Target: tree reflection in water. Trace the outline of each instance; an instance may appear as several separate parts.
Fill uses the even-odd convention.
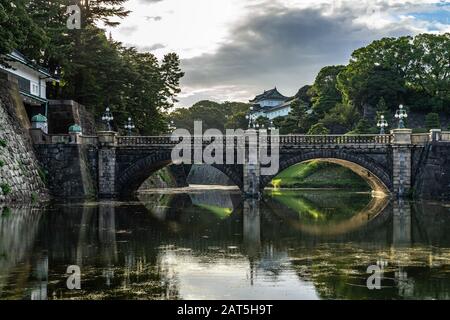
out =
[[[238,299],[281,299],[298,298],[302,299],[449,298],[450,280],[447,274],[450,255],[450,218],[447,205],[418,202],[395,201],[385,198],[373,198],[366,194],[338,192],[293,192],[269,194],[261,201],[249,200],[242,203],[238,193],[226,193],[222,191],[155,194],[143,196],[140,202],[116,202],[53,204],[43,211],[28,207],[11,208],[9,214],[0,215],[0,298],[53,299],[177,299],[181,298]],[[82,291],[71,291],[66,288],[66,270],[69,265],[80,265],[82,273]],[[381,290],[367,290],[367,267],[377,263],[384,266]]]

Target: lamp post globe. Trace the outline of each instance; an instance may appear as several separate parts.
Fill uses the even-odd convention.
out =
[[[128,131],[128,135],[131,136],[132,134],[132,130],[135,129],[135,126],[133,122],[132,121],[131,116],[130,118],[129,116],[128,121],[125,125],[124,128]]]
[[[112,131],[111,125],[111,121],[115,120],[111,112],[109,107],[108,106],[102,116],[102,121],[105,122],[107,127],[108,131]]]
[[[388,127],[388,123],[385,119],[385,116],[383,115],[381,115],[380,118],[377,123],[377,127],[381,128],[380,129],[380,135],[386,134],[385,133],[385,127]]]
[[[408,115],[402,104],[400,104],[398,109],[395,114],[395,118],[399,120],[398,128],[401,129],[405,128],[404,121],[408,116]]]

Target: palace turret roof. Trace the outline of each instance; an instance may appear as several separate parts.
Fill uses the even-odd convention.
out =
[[[279,100],[283,101],[288,99],[289,98],[283,95],[278,91],[276,87],[275,88],[267,91],[264,91],[264,93],[256,96],[256,97],[248,102],[253,103],[257,103],[264,100]]]

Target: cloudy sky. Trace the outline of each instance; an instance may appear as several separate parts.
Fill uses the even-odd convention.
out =
[[[373,40],[386,36],[412,35],[423,32],[441,33],[450,31],[450,0],[130,0],[125,6],[133,13],[123,20],[121,26],[112,30],[113,37],[127,45],[134,46],[143,51],[150,51],[160,58],[167,52],[177,52],[182,60],[182,69],[187,73],[182,82],[182,92],[179,97],[180,106],[189,106],[201,99],[246,101],[262,91],[276,86],[285,95],[293,95],[303,85],[312,83],[317,73],[323,66],[347,63],[353,50],[368,44]]]

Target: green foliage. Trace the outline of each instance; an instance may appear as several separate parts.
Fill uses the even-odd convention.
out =
[[[11,211],[12,212],[10,208],[8,207],[4,207],[2,211],[2,216],[6,217],[11,215]]]
[[[345,104],[339,103],[328,112],[320,122],[334,133],[338,133],[342,134],[352,130],[360,119],[360,115],[357,109],[351,104]]]
[[[270,120],[266,117],[261,116],[257,118],[255,122],[256,125],[261,128],[268,128],[270,125]]]
[[[32,203],[36,203],[38,200],[38,196],[37,194],[33,192],[31,195],[31,199]]]
[[[313,85],[310,90],[312,97],[312,108],[316,114],[323,115],[333,108],[338,103],[342,102],[342,96],[340,92],[337,87],[337,77],[340,72],[345,69],[345,66],[328,66],[323,68],[322,68],[317,76]]]
[[[357,124],[355,128],[351,133],[354,134],[367,134],[374,133],[374,128],[371,127],[371,125],[367,119],[363,118],[357,123]]]
[[[344,100],[351,101],[359,108],[366,104],[375,106],[382,96],[392,111],[401,103],[409,105],[414,109],[439,111],[448,109],[450,105],[450,97],[449,93],[450,81],[448,75],[448,53],[450,49],[450,33],[440,35],[430,34],[422,34],[415,37],[384,38],[373,42],[369,45],[354,52],[350,63],[338,76],[338,87],[343,94]]]
[[[280,134],[302,134],[306,133],[313,123],[315,123],[317,120],[314,114],[308,114],[309,104],[297,96],[291,103],[291,110],[286,117],[278,117],[273,120],[274,126],[280,129]],[[301,96],[306,94],[301,93],[302,89],[305,90],[310,87],[304,86],[297,95]]]
[[[414,128],[413,130],[413,134],[427,133],[430,131],[425,128]]]
[[[389,113],[389,109],[384,98],[382,97],[381,97],[378,102],[376,108],[377,114],[377,118],[379,118],[383,115],[386,119],[387,118]]]
[[[241,111],[237,111],[236,113],[226,116],[227,118],[226,125],[225,123],[225,128],[229,129],[246,128],[248,127],[248,120],[246,119],[247,113],[246,109]],[[242,108],[245,109],[247,108]]]
[[[324,124],[319,122],[311,127],[307,134],[310,135],[325,135],[330,133],[329,129],[324,126]]]
[[[280,188],[331,188],[354,189],[361,189],[365,190],[369,188],[367,183],[359,176],[349,169],[337,164],[317,160],[296,164],[284,170],[273,179]]]
[[[439,114],[435,113],[428,113],[425,118],[425,125],[427,129],[427,130],[436,129],[440,129],[441,127],[440,123]]]
[[[170,117],[174,122],[177,128],[183,128],[193,132],[194,126],[194,121],[202,121],[203,130],[212,129],[212,128],[221,130],[223,133],[225,129],[239,129],[237,128],[247,129],[248,121],[245,117],[249,112],[250,105],[245,103],[229,102],[219,103],[205,100],[196,103],[191,108],[180,108],[171,113]]]
[[[43,183],[47,185],[48,181],[47,175],[48,176],[47,172],[43,169],[39,167],[38,166],[37,172],[38,170],[38,174],[41,179]]]
[[[128,48],[106,36],[104,31],[98,25],[115,26],[119,24],[118,19],[126,17],[129,13],[123,6],[126,0],[110,0],[84,1],[80,3],[83,27],[79,30],[68,30],[66,26],[67,15],[66,9],[69,2],[65,0],[34,0],[29,2],[27,9],[28,15],[45,33],[47,42],[39,41],[36,45],[31,41],[13,46],[48,69],[52,73],[58,74],[61,79],[48,87],[50,99],[72,99],[86,106],[99,120],[106,106],[110,106],[114,114],[116,129],[121,128],[128,117],[132,116],[138,132],[142,134],[158,134],[167,130],[167,118],[162,114],[176,102],[176,95],[180,92],[179,81],[184,74],[180,69],[180,62],[176,53],[169,53],[159,62],[153,54],[146,52],[139,52],[134,48]],[[0,43],[4,41],[0,34]]]
[[[0,168],[2,168],[5,164],[6,163],[2,160],[0,160]]]
[[[8,62],[4,57],[5,54],[9,54],[15,49],[22,47],[29,47],[39,43],[45,43],[47,40],[42,29],[38,27],[30,16],[27,11],[28,0],[16,0],[12,1],[8,0],[0,0],[0,65],[8,66]]]
[[[6,183],[2,183],[1,185],[0,183],[0,188],[1,188],[4,195],[8,195],[12,190],[10,186],[8,186],[10,185]]]
[[[7,146],[7,142],[5,140],[1,139],[0,140],[0,147],[3,148]]]

